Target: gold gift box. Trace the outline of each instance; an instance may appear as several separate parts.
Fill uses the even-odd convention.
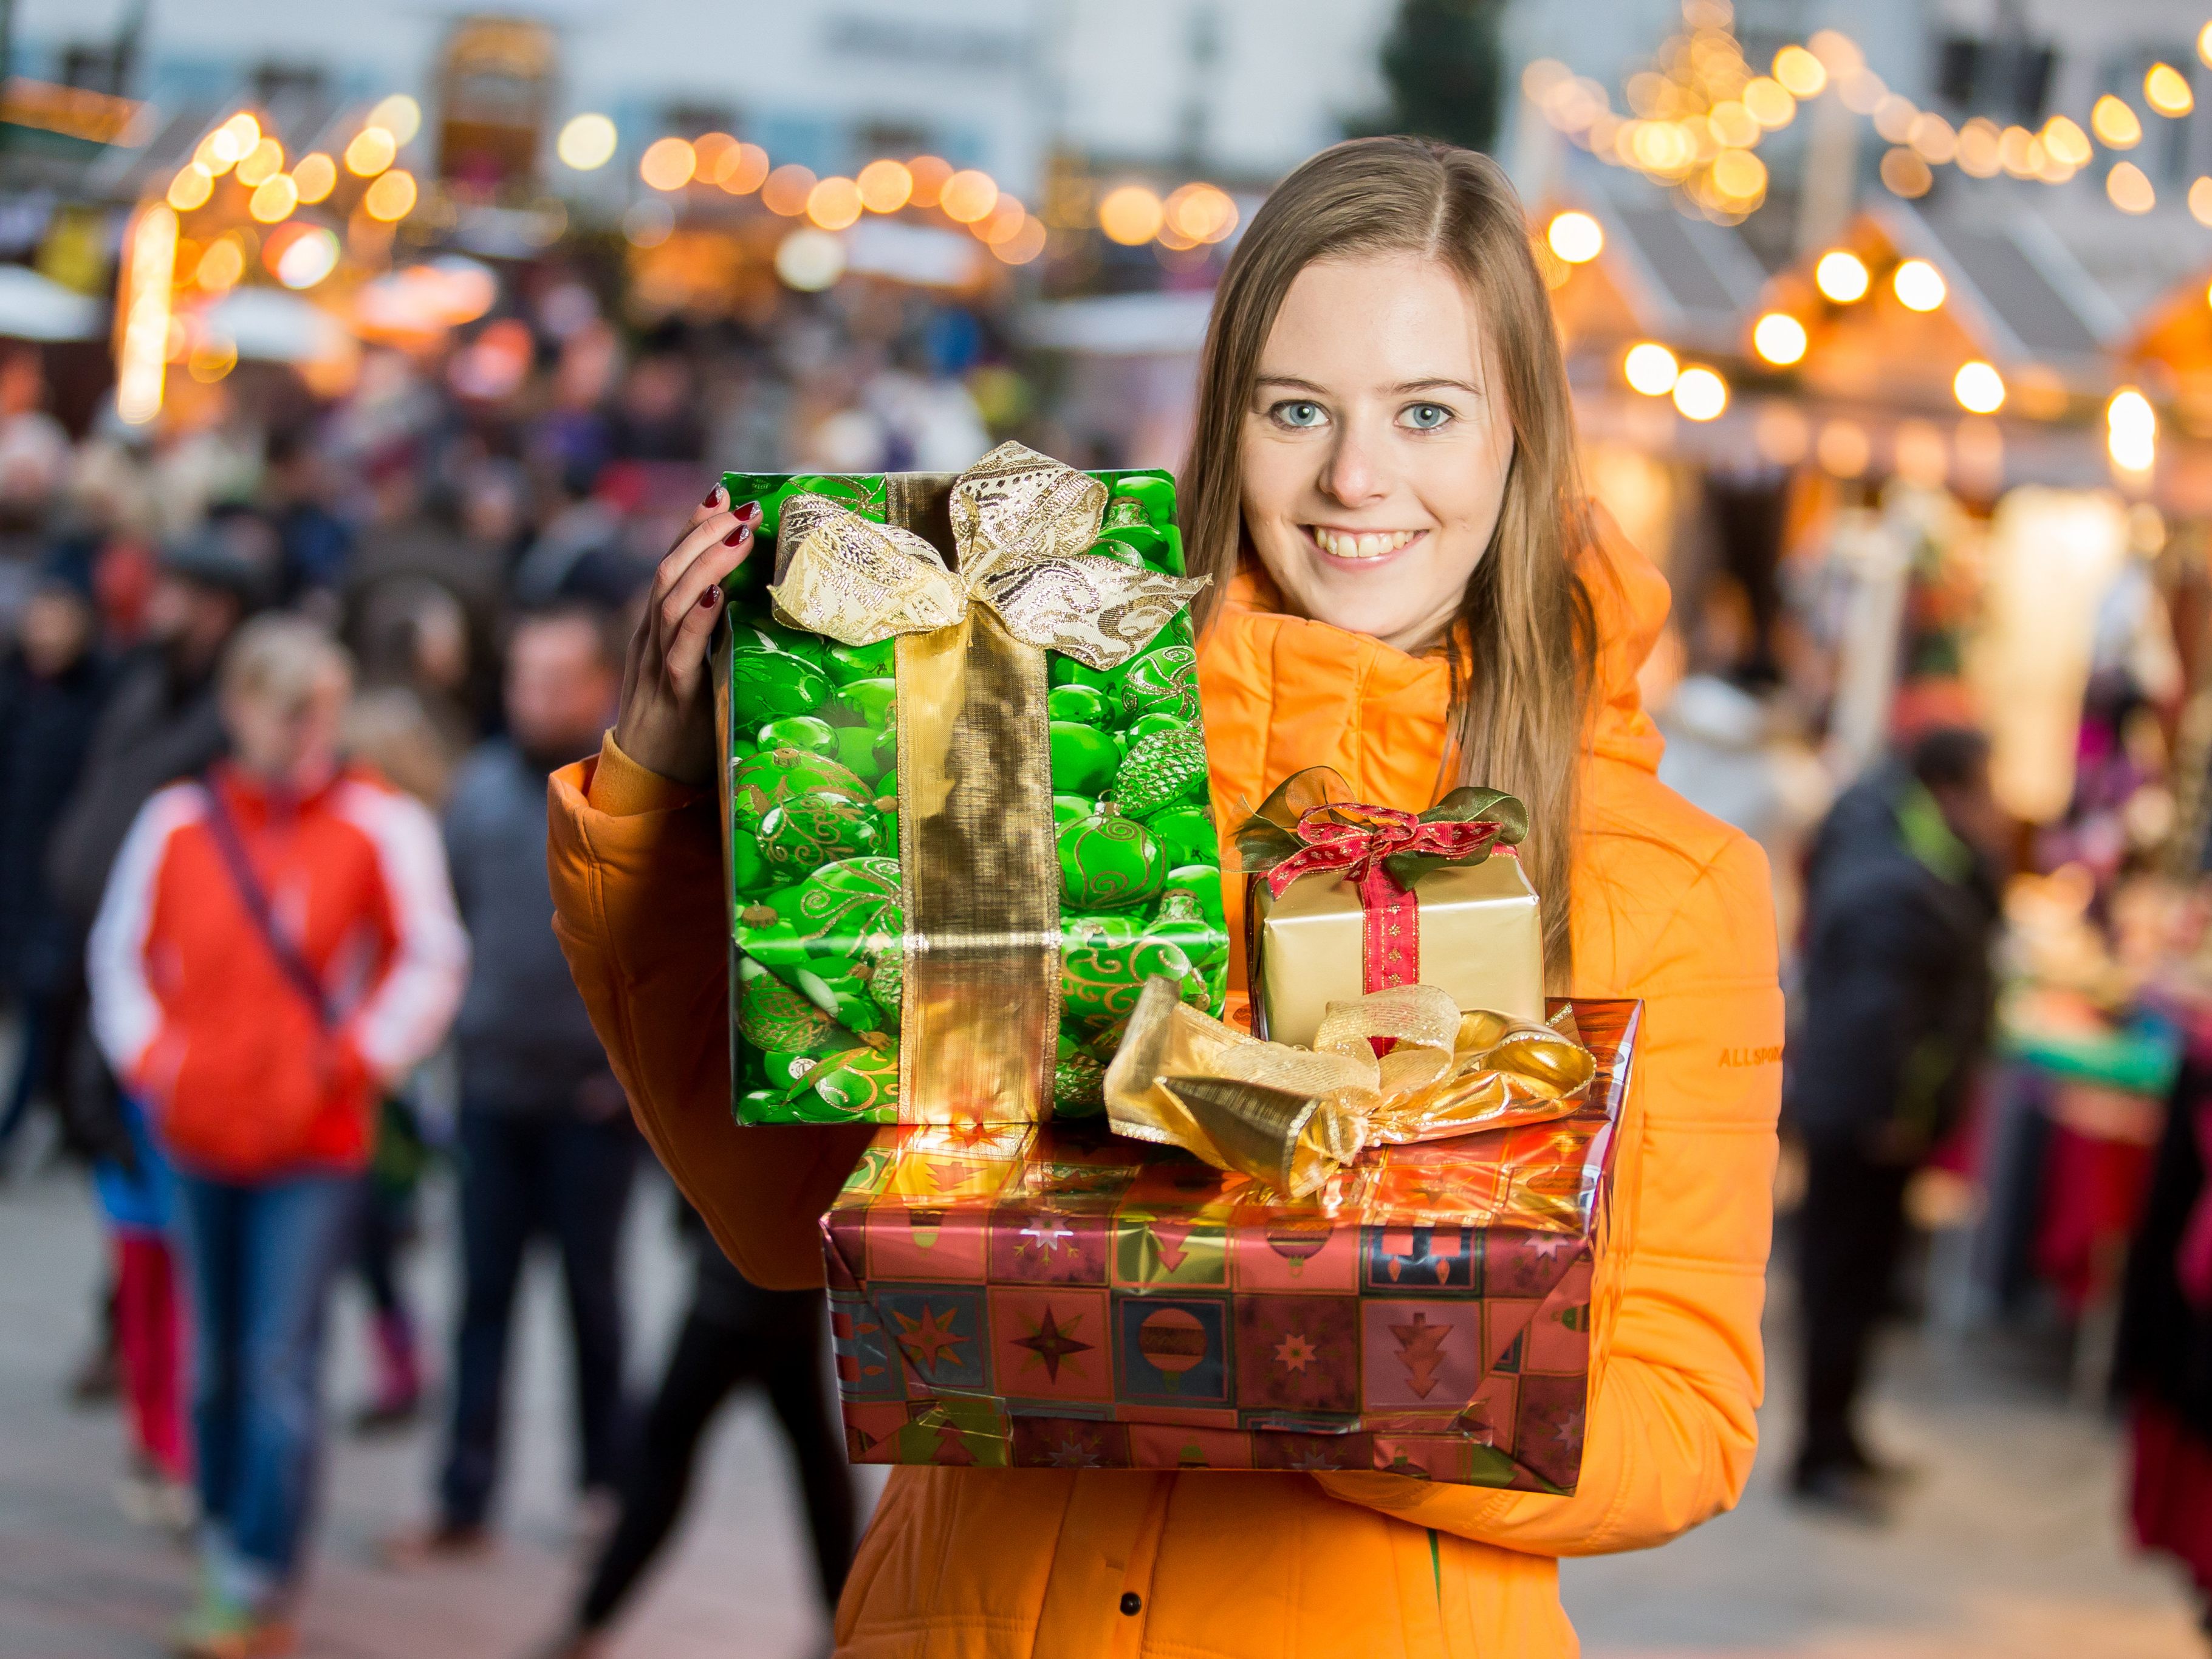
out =
[[[1420,981],[1444,989],[1462,1010],[1486,1009],[1540,1023],[1546,1010],[1541,922],[1537,896],[1517,857],[1498,851],[1475,866],[1437,867],[1420,878],[1413,889],[1419,908]],[[1255,1034],[1277,1042],[1311,1047],[1328,1004],[1363,995],[1364,921],[1355,887],[1350,880],[1316,874],[1300,878],[1276,899],[1263,878],[1254,878],[1249,893]]]

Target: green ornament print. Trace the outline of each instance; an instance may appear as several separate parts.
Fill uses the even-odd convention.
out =
[[[757,835],[762,821],[770,809],[798,796],[827,791],[858,799],[867,799],[872,793],[855,774],[833,759],[797,748],[785,747],[763,750],[738,763],[732,771],[731,787],[732,825],[748,835]]]
[[[1186,723],[1195,723],[1199,715],[1194,650],[1186,644],[1173,644],[1151,649],[1123,667],[1121,692],[1124,713],[1133,718],[1157,713],[1168,714]]]
[[[813,714],[829,702],[831,691],[830,681],[820,667],[793,653],[779,649],[741,649],[732,652],[730,672],[730,696],[733,721],[742,728],[750,729],[768,721],[786,716]]]
[[[1066,1010],[1085,1019],[1104,1022],[1126,1018],[1134,1007],[1144,981],[1129,958],[1139,935],[1134,920],[1121,916],[1062,916],[1062,999]]]
[[[1207,771],[1204,738],[1199,727],[1193,726],[1172,732],[1158,732],[1136,740],[1118,769],[1114,785],[1114,801],[1120,811],[1142,818],[1169,806],[1206,799]]]
[[[1093,727],[1066,721],[1053,720],[1048,726],[1054,792],[1095,797],[1103,793],[1113,779],[1122,756],[1109,735]]]
[[[874,855],[881,850],[881,826],[873,808],[866,800],[840,793],[818,791],[784,802],[763,815],[757,836],[762,858],[786,880],[794,879],[834,860]]]
[[[742,964],[738,1014],[739,1033],[745,1042],[759,1049],[788,1052],[806,1050],[834,1030],[834,1021],[799,991],[753,964]],[[749,975],[744,971],[748,966],[755,970]]]
[[[1104,1065],[1085,1050],[1063,1044],[1064,1052],[1056,1064],[1054,1075],[1054,1115],[1069,1119],[1102,1115],[1105,1109],[1103,1092]]]
[[[759,749],[790,748],[836,758],[838,751],[838,732],[824,720],[809,715],[788,715],[769,721],[760,727],[757,735]]]
[[[1091,817],[1062,828],[1058,836],[1058,853],[1062,872],[1064,896],[1071,905],[1085,910],[1120,910],[1145,903],[1163,890],[1169,865],[1165,849],[1141,824],[1104,806]]]

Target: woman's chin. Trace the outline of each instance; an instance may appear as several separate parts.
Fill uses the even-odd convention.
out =
[[[1427,609],[1407,605],[1403,593],[1345,592],[1342,584],[1324,584],[1311,594],[1306,613],[1314,619],[1347,631],[1368,635],[1401,647],[1437,631]]]

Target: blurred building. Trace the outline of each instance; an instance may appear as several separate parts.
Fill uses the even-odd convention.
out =
[[[1389,16],[1390,0],[830,0],[800,5],[689,0],[524,0],[495,8],[500,17],[542,22],[558,41],[562,68],[551,97],[554,119],[591,109],[614,118],[628,162],[608,176],[634,179],[635,155],[660,135],[724,129],[823,175],[849,172],[874,155],[927,151],[984,171],[1024,196],[1039,186],[1053,151],[1064,148],[1127,164],[1173,163],[1264,182],[1338,135],[1342,121],[1379,103],[1373,48]],[[433,67],[464,6],[305,8],[276,0],[146,9],[137,0],[24,0],[13,9],[20,66],[55,78],[105,50],[143,11],[137,90],[164,104],[221,97],[259,73],[340,100],[407,91],[434,107]]]

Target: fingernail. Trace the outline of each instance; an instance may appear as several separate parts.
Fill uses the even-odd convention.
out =
[[[718,586],[710,586],[702,592],[698,602],[701,609],[712,609],[718,601],[721,592]]]
[[[751,526],[742,521],[722,539],[725,545],[735,546],[751,533]]]
[[[737,509],[737,516],[741,522],[749,525],[757,525],[763,517],[763,510],[759,501],[748,501]]]
[[[708,492],[702,504],[710,508],[719,507],[726,499],[726,493],[723,486],[718,484]]]

